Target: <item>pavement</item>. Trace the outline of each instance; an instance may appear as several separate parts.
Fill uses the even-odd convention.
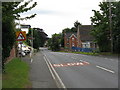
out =
[[[30,79],[32,83],[32,88],[57,88],[57,86],[52,76],[46,63],[43,57],[43,54],[41,52],[37,52],[33,57],[33,58],[32,62],[29,56],[24,57],[23,60],[27,62],[30,66]]]

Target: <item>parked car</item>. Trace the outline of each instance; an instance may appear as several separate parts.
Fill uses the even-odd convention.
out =
[[[22,48],[22,52],[23,51],[27,54],[31,53],[30,52],[30,48],[29,50],[28,46],[23,46]]]
[[[20,49],[18,53],[20,54],[18,55],[24,57],[26,55],[25,52],[22,51],[21,53]]]
[[[18,44],[18,51],[21,52],[21,45],[22,47],[22,54],[24,51],[25,55],[29,54],[31,50],[29,46],[27,46],[24,44],[20,45],[22,44]]]

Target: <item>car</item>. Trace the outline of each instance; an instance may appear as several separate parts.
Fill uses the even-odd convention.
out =
[[[26,55],[30,53],[31,50],[29,46],[27,46],[24,44],[20,45],[22,44],[18,44],[18,50],[21,51],[21,47],[22,45],[22,50]]]
[[[24,57],[26,55],[25,52],[22,51],[21,53],[20,49],[18,53],[20,54],[18,55]]]

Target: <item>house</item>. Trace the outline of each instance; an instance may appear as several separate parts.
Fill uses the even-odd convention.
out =
[[[94,37],[90,34],[92,27],[91,25],[81,25],[83,26],[78,26],[78,28],[77,32],[72,32],[64,33],[64,47],[68,48],[69,49],[73,48],[72,47],[87,48],[96,48],[97,47],[96,43],[92,42],[94,41]]]
[[[77,47],[78,46],[77,37],[77,33],[73,32],[68,32],[70,33],[64,33],[64,46],[67,48]]]

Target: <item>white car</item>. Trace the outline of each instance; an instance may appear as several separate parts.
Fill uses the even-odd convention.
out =
[[[26,55],[25,52],[21,51],[23,52],[19,51],[19,56],[25,57],[24,56]]]
[[[18,44],[18,50],[21,51],[21,45],[22,47],[22,52],[23,52],[27,55],[29,52],[30,54],[30,50],[31,51],[29,46],[27,46],[24,44],[20,45],[22,44]]]

